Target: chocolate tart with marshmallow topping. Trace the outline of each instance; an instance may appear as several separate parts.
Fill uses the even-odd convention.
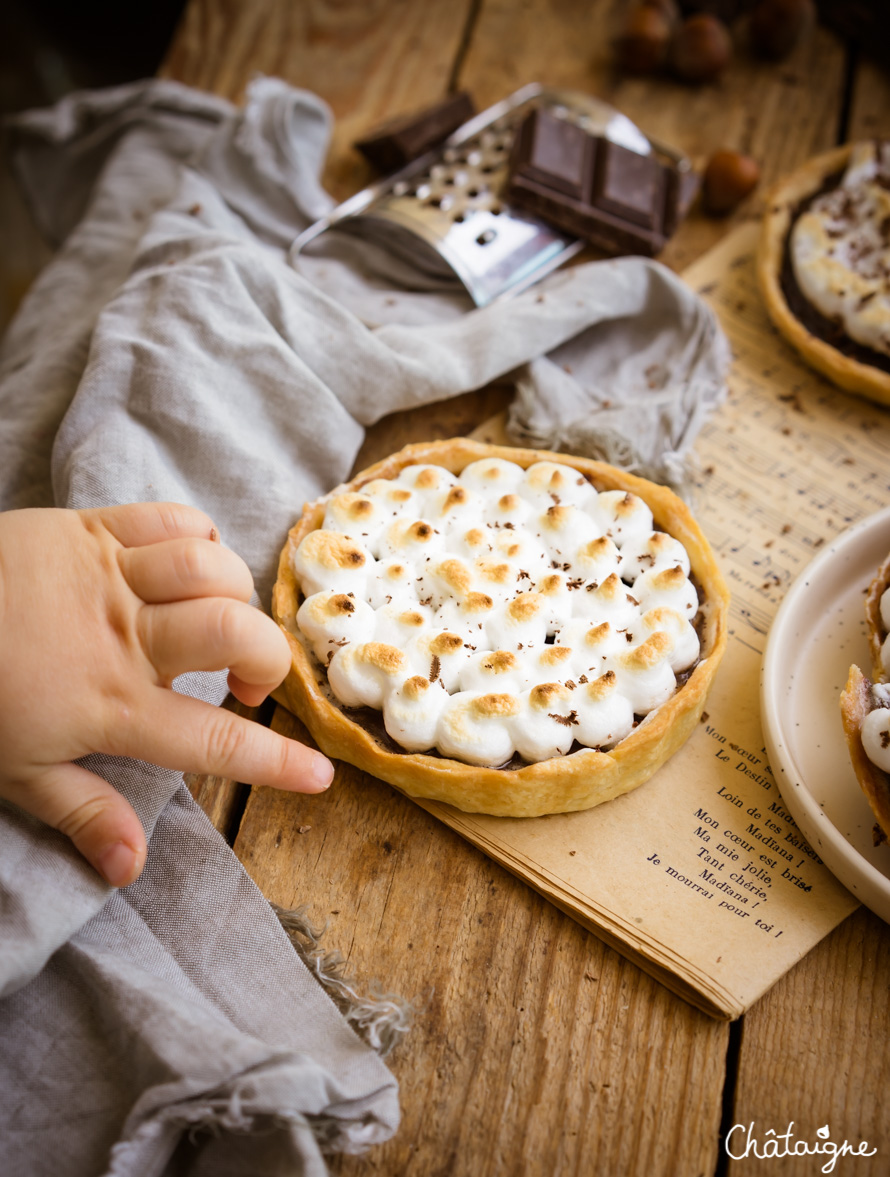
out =
[[[306,507],[281,552],[271,611],[291,644],[292,668],[276,697],[302,719],[321,749],[419,798],[440,800],[465,811],[505,816],[535,816],[590,808],[642,785],[684,744],[698,723],[725,646],[729,595],[712,551],[686,505],[668,489],[588,458],[454,440],[408,446]]]
[[[841,714],[845,737],[856,777],[876,818],[875,845],[886,843],[890,838],[890,680],[890,554],[869,586],[866,599],[865,614],[872,665],[872,681],[855,665],[851,666],[848,679],[840,698]]]
[[[811,159],[778,184],[767,199],[756,265],[759,284],[770,319],[806,362],[841,388],[886,405],[890,403],[890,141],[877,140],[846,145]]]

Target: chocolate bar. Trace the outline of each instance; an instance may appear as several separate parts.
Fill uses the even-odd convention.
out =
[[[530,113],[519,128],[511,154],[506,196],[510,202],[612,254],[640,253],[652,256],[661,250],[688,209],[699,187],[699,177],[653,157],[634,152],[601,136],[590,134],[576,123],[539,108]]]
[[[387,174],[397,171],[432,148],[440,144],[454,131],[476,113],[473,103],[468,93],[461,92],[450,96],[444,101],[417,114],[398,116],[379,127],[368,136],[353,145],[381,173]]]

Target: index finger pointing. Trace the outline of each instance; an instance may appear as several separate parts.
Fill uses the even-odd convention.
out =
[[[219,536],[211,518],[204,512],[191,506],[170,502],[145,502],[139,503],[85,510],[80,514],[95,517],[124,547],[136,547],[178,538],[191,537],[218,540]]]

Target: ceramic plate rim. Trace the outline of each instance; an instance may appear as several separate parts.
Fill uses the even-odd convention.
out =
[[[761,718],[764,742],[770,757],[770,766],[784,802],[804,835],[828,868],[853,895],[886,921],[890,922],[890,879],[862,856],[826,814],[805,782],[783,734],[781,724],[776,717],[781,713],[778,695],[787,680],[779,663],[780,646],[787,628],[793,625],[798,614],[805,605],[807,596],[815,592],[821,576],[844,551],[866,545],[871,534],[890,527],[890,506],[866,517],[842,532],[798,574],[777,610],[768,634],[762,661],[760,691]]]

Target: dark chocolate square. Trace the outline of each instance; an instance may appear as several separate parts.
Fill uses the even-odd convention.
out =
[[[559,118],[542,109],[535,110],[523,128],[520,169],[526,177],[578,200],[589,199],[593,157],[593,140],[581,127],[563,118]]]
[[[660,228],[664,212],[665,182],[665,168],[652,157],[639,154],[607,140],[602,140],[598,154],[594,180],[592,204],[629,222],[654,231]]]

